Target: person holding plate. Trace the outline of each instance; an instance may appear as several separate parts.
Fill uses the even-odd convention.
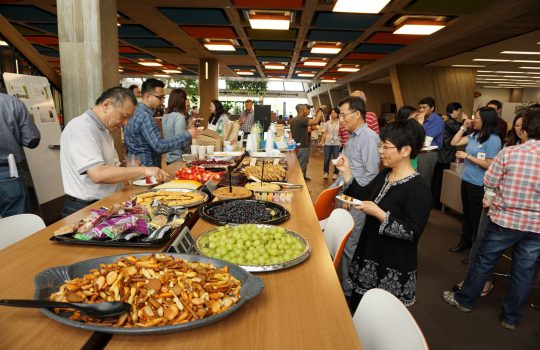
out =
[[[417,243],[428,221],[431,205],[431,192],[424,180],[412,167],[410,160],[418,155],[425,139],[425,133],[422,126],[414,120],[394,122],[383,129],[380,136],[379,153],[382,162],[385,167],[371,182],[364,186],[359,185],[351,171],[349,159],[342,154],[338,157],[337,166],[344,180],[344,194],[362,200],[361,204],[353,206],[366,214],[366,221],[361,234],[346,277],[353,289],[349,302],[351,313],[355,311],[363,295],[369,290],[375,288],[385,289],[401,300],[408,307],[415,302],[417,263]]]

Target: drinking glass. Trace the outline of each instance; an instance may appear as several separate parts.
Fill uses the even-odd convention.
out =
[[[128,154],[126,158],[126,166],[129,167],[136,167],[141,165],[141,161],[139,155],[133,154]],[[129,185],[132,185],[132,181],[131,179],[127,181]]]

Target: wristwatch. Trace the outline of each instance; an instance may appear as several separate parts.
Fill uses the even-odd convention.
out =
[[[464,132],[468,129],[462,126],[459,128]]]

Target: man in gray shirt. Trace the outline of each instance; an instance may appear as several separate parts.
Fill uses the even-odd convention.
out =
[[[350,135],[344,147],[343,153],[349,161],[353,176],[361,186],[367,185],[379,172],[379,163],[380,159],[378,149],[380,139],[376,132],[369,128],[365,119],[365,106],[364,101],[359,97],[353,96],[349,96],[339,102],[340,112],[340,118],[343,118],[343,122]],[[347,276],[350,263],[356,249],[363,226],[366,218],[364,213],[351,207],[350,212],[353,217],[355,225],[351,234],[345,246],[338,271],[345,295],[350,296],[352,288],[343,276]],[[335,183],[342,182],[341,175]]]
[[[309,141],[308,126],[317,125],[320,121],[323,113],[319,113],[314,119],[308,119],[309,111],[312,106],[305,104],[296,105],[297,116],[289,122],[292,136],[296,143],[300,143],[299,149],[297,153],[297,156],[305,181],[311,181],[306,175],[308,162],[309,162]]]
[[[22,147],[35,148],[39,145],[41,136],[33,120],[31,115],[24,104],[17,98],[4,94],[0,93],[0,141],[0,183],[0,217],[5,217],[13,215],[31,212],[28,196],[28,191],[25,184],[24,178],[25,172],[24,167],[25,155]],[[18,177],[12,177],[10,171],[8,160],[9,154],[13,154],[15,159]]]

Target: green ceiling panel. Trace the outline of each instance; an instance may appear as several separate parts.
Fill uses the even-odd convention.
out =
[[[297,29],[283,30],[256,30],[249,28],[247,28],[248,37],[253,40],[297,40]]]
[[[421,0],[417,0],[406,8],[409,11],[425,14],[430,13],[435,15],[448,14],[469,14],[479,10],[493,3],[493,0]],[[511,6],[511,1],[508,5]]]

